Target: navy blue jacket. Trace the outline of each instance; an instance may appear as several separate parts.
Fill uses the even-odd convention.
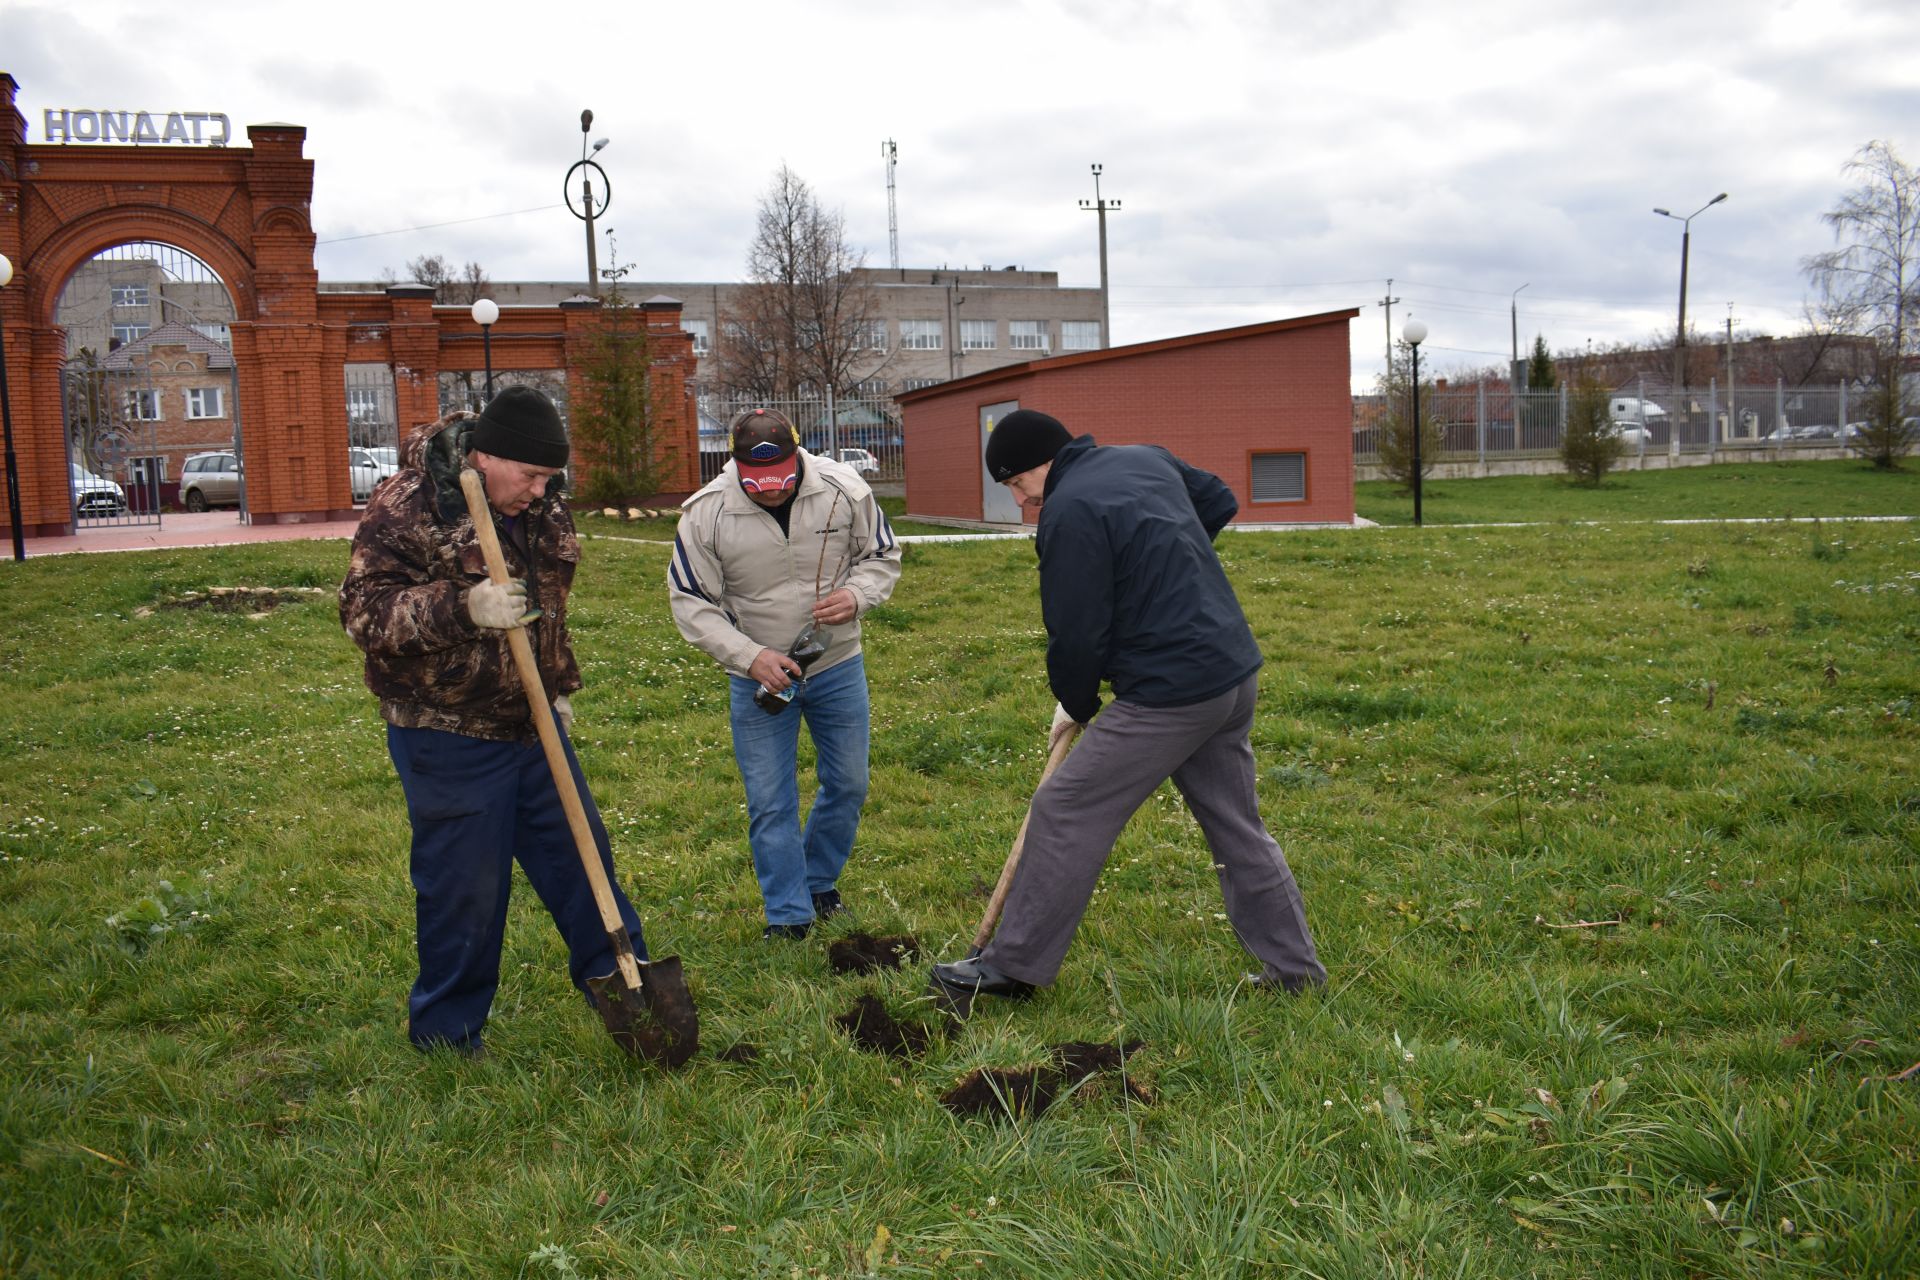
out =
[[[1077,721],[1090,721],[1101,705],[1099,686],[1105,678],[1118,699],[1149,706],[1182,706],[1204,701],[1238,686],[1262,665],[1261,655],[1211,541],[1238,510],[1237,500],[1218,476],[1187,465],[1160,446],[1098,447],[1091,436],[1081,436],[1060,450],[1047,477],[1037,535],[1043,616],[1049,636],[1047,662],[1050,685],[1062,707]]]

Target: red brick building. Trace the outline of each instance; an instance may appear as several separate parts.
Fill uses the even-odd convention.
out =
[[[63,375],[70,351],[56,312],[64,283],[96,254],[115,245],[149,242],[176,247],[203,262],[219,277],[233,303],[231,396],[220,395],[219,416],[238,444],[246,477],[246,518],[256,523],[316,522],[352,516],[346,364],[388,366],[396,415],[402,429],[438,416],[441,371],[481,371],[490,351],[493,370],[565,370],[570,398],[580,401],[587,355],[604,326],[598,300],[502,309],[488,344],[465,308],[435,307],[431,288],[401,284],[377,293],[320,293],[314,259],[316,237],[310,221],[315,165],[303,155],[306,129],[285,123],[248,126],[245,146],[30,145],[13,77],[0,71],[0,250],[14,266],[14,281],[0,291],[0,310],[23,530],[30,535],[72,533],[67,434],[63,419]],[[656,298],[640,307],[652,342],[654,404],[671,457],[667,492],[690,492],[699,486],[698,443],[688,379],[694,364],[692,340],[681,328],[679,301]],[[211,423],[212,383],[205,383],[196,410]],[[165,456],[156,439],[149,456]]]
[[[1013,524],[1024,517],[1009,493],[986,474],[982,454],[991,425],[1019,407],[1040,410],[1060,419],[1074,434],[1093,434],[1102,445],[1153,443],[1224,479],[1241,502],[1236,523],[1352,523],[1354,518],[1349,323],[1359,311],[1350,309],[1047,359],[967,377],[898,396],[904,416],[908,517]]]

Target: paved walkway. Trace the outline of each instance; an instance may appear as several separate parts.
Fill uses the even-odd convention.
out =
[[[24,545],[28,558],[64,554],[217,546],[306,539],[351,539],[358,519],[297,524],[243,525],[234,511],[211,511],[203,513],[165,513],[159,525],[125,525],[102,528],[85,527],[74,535],[25,538]],[[0,541],[0,555],[11,556],[11,543]],[[8,535],[0,528],[0,539]]]

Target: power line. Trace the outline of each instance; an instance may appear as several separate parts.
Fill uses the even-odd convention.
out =
[[[316,245],[338,243],[379,237],[508,217],[556,209],[564,206],[549,204],[525,209],[452,220],[390,230],[317,240]]]

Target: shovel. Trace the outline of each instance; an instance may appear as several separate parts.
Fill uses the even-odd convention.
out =
[[[591,1000],[616,1043],[628,1054],[676,1068],[693,1056],[698,1046],[698,1017],[677,955],[646,963],[638,962],[618,909],[561,742],[525,628],[516,626],[506,634],[529,705],[530,711],[616,961],[614,972],[587,980]],[[461,472],[462,488],[491,579],[496,584],[509,580],[480,473],[469,468]]]
[[[1023,853],[1028,824],[1031,814],[1031,802],[1028,812],[1024,815],[998,882],[991,895],[968,957],[972,959],[978,957],[992,937]],[[1039,785],[1043,785],[1065,758],[1083,727],[1076,721],[1056,738],[1043,769]]]

